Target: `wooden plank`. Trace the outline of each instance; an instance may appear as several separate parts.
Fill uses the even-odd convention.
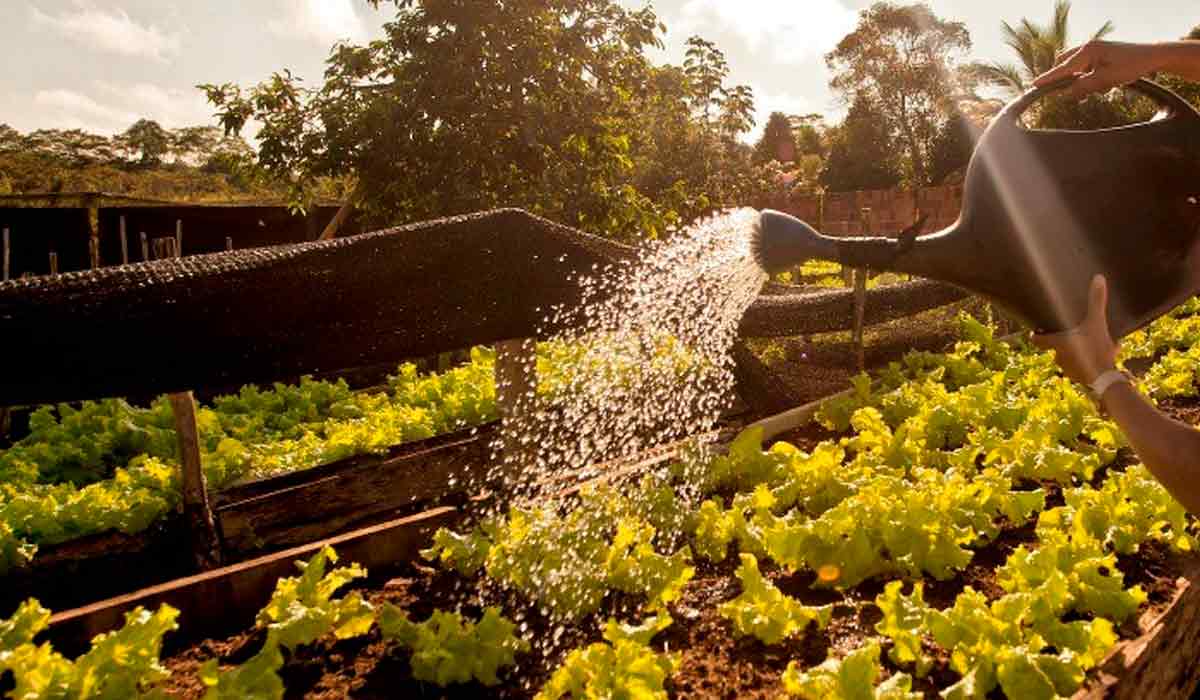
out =
[[[425,457],[443,448],[461,447],[481,441],[488,441],[498,428],[498,422],[493,422],[425,439],[401,443],[390,448],[383,454],[359,455],[308,469],[292,471],[268,477],[242,482],[228,487],[212,495],[213,508],[219,510],[232,504],[272,493],[280,492],[350,470],[405,458]]]
[[[518,471],[531,459],[530,448],[521,442],[522,431],[521,424],[524,417],[532,414],[535,408],[537,381],[536,367],[537,359],[535,338],[503,340],[495,345],[496,355],[494,370],[497,409],[502,422],[501,437],[501,457],[505,471]]]
[[[230,551],[250,551],[269,546],[288,546],[330,534],[358,522],[397,510],[462,492],[487,470],[486,447],[479,439],[471,439],[416,453],[401,452],[398,457],[365,459],[317,478],[222,505],[215,512],[226,549]]]
[[[196,566],[202,571],[221,565],[221,547],[208,497],[206,482],[201,462],[195,402],[191,391],[169,394],[180,451],[181,497],[184,514],[191,536],[191,544]]]
[[[866,369],[865,362],[864,324],[866,307],[868,270],[857,267],[854,271],[854,311],[852,331],[852,341],[856,350],[857,370],[862,373]]]
[[[1139,626],[1145,632],[1136,639],[1120,642],[1100,665],[1093,678],[1074,696],[1074,700],[1140,700],[1146,698],[1157,700],[1189,700],[1200,683],[1200,557],[1189,557],[1170,607],[1158,615],[1144,614]]]
[[[318,240],[331,240],[336,237],[338,231],[342,225],[349,217],[354,208],[352,203],[354,200],[352,196],[346,200],[337,211],[320,235]]]
[[[121,253],[122,260],[122,264],[129,264],[128,246],[127,229],[125,216],[119,216],[119,233]]]
[[[443,507],[377,525],[141,590],[54,615],[46,635],[58,651],[71,654],[85,650],[92,636],[121,627],[126,613],[140,606],[152,610],[165,603],[180,610],[180,630],[171,636],[171,643],[177,645],[192,640],[225,635],[251,626],[257,612],[267,603],[279,577],[296,575],[295,561],[309,558],[326,545],[333,546],[344,563],[355,562],[369,569],[383,567],[416,558],[437,528],[452,525],[461,514],[456,508]]]

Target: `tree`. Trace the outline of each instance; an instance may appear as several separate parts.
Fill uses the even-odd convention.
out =
[[[781,112],[772,112],[769,117],[763,133],[755,146],[753,159],[755,163],[765,163],[774,160],[783,163],[795,162],[798,150],[796,136],[793,132],[788,116]]]
[[[1031,87],[1034,79],[1054,66],[1058,55],[1069,47],[1069,17],[1072,3],[1068,0],[1056,0],[1053,16],[1049,23],[1043,26],[1024,17],[1015,27],[1006,21],[1000,23],[1006,44],[1016,53],[1019,64],[995,62],[991,63],[979,63],[972,65],[977,75],[986,82],[1002,88],[1012,97],[1019,96]],[[1092,34],[1092,39],[1100,39],[1110,34],[1115,28],[1112,22],[1108,21]]]
[[[245,92],[235,85],[203,85],[228,131],[238,132],[252,116],[260,122],[258,162],[270,172],[304,187],[325,176],[357,179],[357,198],[376,223],[428,218],[502,206],[521,206],[571,225],[627,237],[645,228],[661,233],[667,220],[660,207],[633,186],[635,103],[653,75],[642,49],[656,45],[662,26],[651,9],[627,10],[613,0],[449,0],[435,3],[395,0],[396,16],[384,26],[385,38],[363,46],[339,44],[332,49],[322,87],[308,89],[286,71]]]
[[[867,189],[886,189],[898,185],[902,179],[886,122],[880,109],[865,92],[855,98],[843,123],[832,130],[830,150],[820,177],[821,184],[829,191],[849,191]]]
[[[1054,66],[1059,54],[1072,46],[1069,29],[1071,5],[1070,0],[1056,0],[1052,18],[1044,26],[1025,17],[1015,26],[1003,21],[1001,26],[1007,43],[1017,56],[1018,63],[976,63],[971,66],[974,75],[984,82],[999,87],[1010,97],[1018,96],[1031,88],[1035,78]],[[1112,127],[1138,120],[1142,115],[1153,112],[1146,105],[1131,97],[1122,96],[1093,95],[1081,100],[1052,95],[1030,110],[1029,121],[1034,127],[1083,130]],[[1091,39],[1100,39],[1112,33],[1115,28],[1111,21],[1107,21],[1091,35]]]
[[[155,121],[143,118],[134,123],[127,130],[117,137],[117,141],[121,148],[136,158],[139,165],[145,167],[157,166],[161,164],[164,156],[170,153],[172,146],[172,138],[170,133]]]
[[[738,136],[751,128],[754,106],[752,90],[746,85],[728,87],[725,84],[729,71],[725,56],[714,43],[696,35],[687,40],[687,50],[683,68],[689,83],[689,100],[695,118],[699,120],[702,135],[700,160],[703,167],[704,178],[710,185],[712,199],[717,202],[728,202],[744,180],[734,177],[737,163],[744,159],[737,140]]]
[[[949,117],[942,125],[931,149],[930,162],[930,174],[931,184],[937,185],[944,184],[950,176],[963,173],[970,160],[982,129],[965,116],[956,114]]]
[[[971,45],[969,33],[964,23],[941,20],[925,4],[895,5],[888,2],[878,2],[861,12],[857,28],[845,37],[825,58],[834,75],[830,85],[847,103],[865,96],[879,113],[901,154],[905,179],[915,186],[929,183],[928,157],[933,140],[946,116],[954,111],[954,102],[960,94],[956,64]]]

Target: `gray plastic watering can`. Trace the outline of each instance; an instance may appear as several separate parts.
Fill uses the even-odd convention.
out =
[[[824,236],[799,219],[769,210],[762,213],[755,243],[759,263],[769,272],[781,271],[813,258],[836,261],[849,266],[903,272],[952,283],[992,300],[1043,333],[1076,327],[1086,314],[1089,283],[1095,273],[1103,273],[1109,281],[1109,326],[1117,338],[1155,319],[1197,292],[1200,285],[1196,252],[1200,245],[1200,114],[1178,94],[1143,79],[1127,86],[1159,103],[1162,111],[1150,122],[1093,131],[1030,130],[1019,119],[1039,98],[1068,85],[1071,81],[1029,91],[1005,107],[982,134],[967,169],[960,218],[947,229],[924,236],[910,231],[896,238],[874,237],[840,238]]]

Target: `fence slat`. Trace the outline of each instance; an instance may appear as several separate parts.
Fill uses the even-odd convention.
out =
[[[129,264],[128,249],[128,242],[127,237],[126,220],[124,216],[119,217],[119,233],[121,249],[122,264]]]

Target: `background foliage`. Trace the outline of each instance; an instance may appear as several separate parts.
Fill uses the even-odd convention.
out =
[[[120,135],[109,137],[78,130],[39,129],[25,134],[0,123],[0,193],[101,191],[150,198],[179,200],[246,199],[279,198],[284,192],[256,166],[253,149],[238,135],[225,135],[217,126],[198,126],[167,130],[154,121],[141,119]]]
[[[833,91],[845,102],[846,115],[836,123],[819,114],[772,113],[757,143],[745,143],[756,110],[750,87],[730,84],[728,61],[718,46],[698,35],[688,39],[682,65],[655,65],[646,56],[666,30],[651,7],[635,11],[610,0],[371,0],[390,16],[381,39],[364,45],[337,43],[330,51],[323,80],[308,85],[284,69],[253,85],[199,85],[216,109],[219,125],[167,129],[144,118],[112,138],[77,131],[39,130],[25,135],[0,125],[0,192],[99,190],[181,200],[282,198],[301,208],[318,198],[350,198],[360,207],[366,223],[380,226],[511,205],[599,234],[625,240],[660,237],[704,214],[730,206],[786,207],[791,198],[829,191],[936,185],[960,179],[978,135],[1005,100],[1019,93],[1069,45],[1114,30],[1109,22],[1083,37],[1071,36],[1069,1],[1057,0],[1045,25],[1027,18],[1000,24],[1016,61],[985,64],[970,60],[971,38],[964,24],[935,14],[926,3],[877,2],[860,11],[858,24],[826,57]],[[1032,127],[1095,129],[1146,119],[1154,105],[1118,92],[1078,101],[1046,99],[1028,115]],[[1165,75],[1155,77],[1200,105],[1200,87]],[[253,148],[239,136],[253,128]]]

